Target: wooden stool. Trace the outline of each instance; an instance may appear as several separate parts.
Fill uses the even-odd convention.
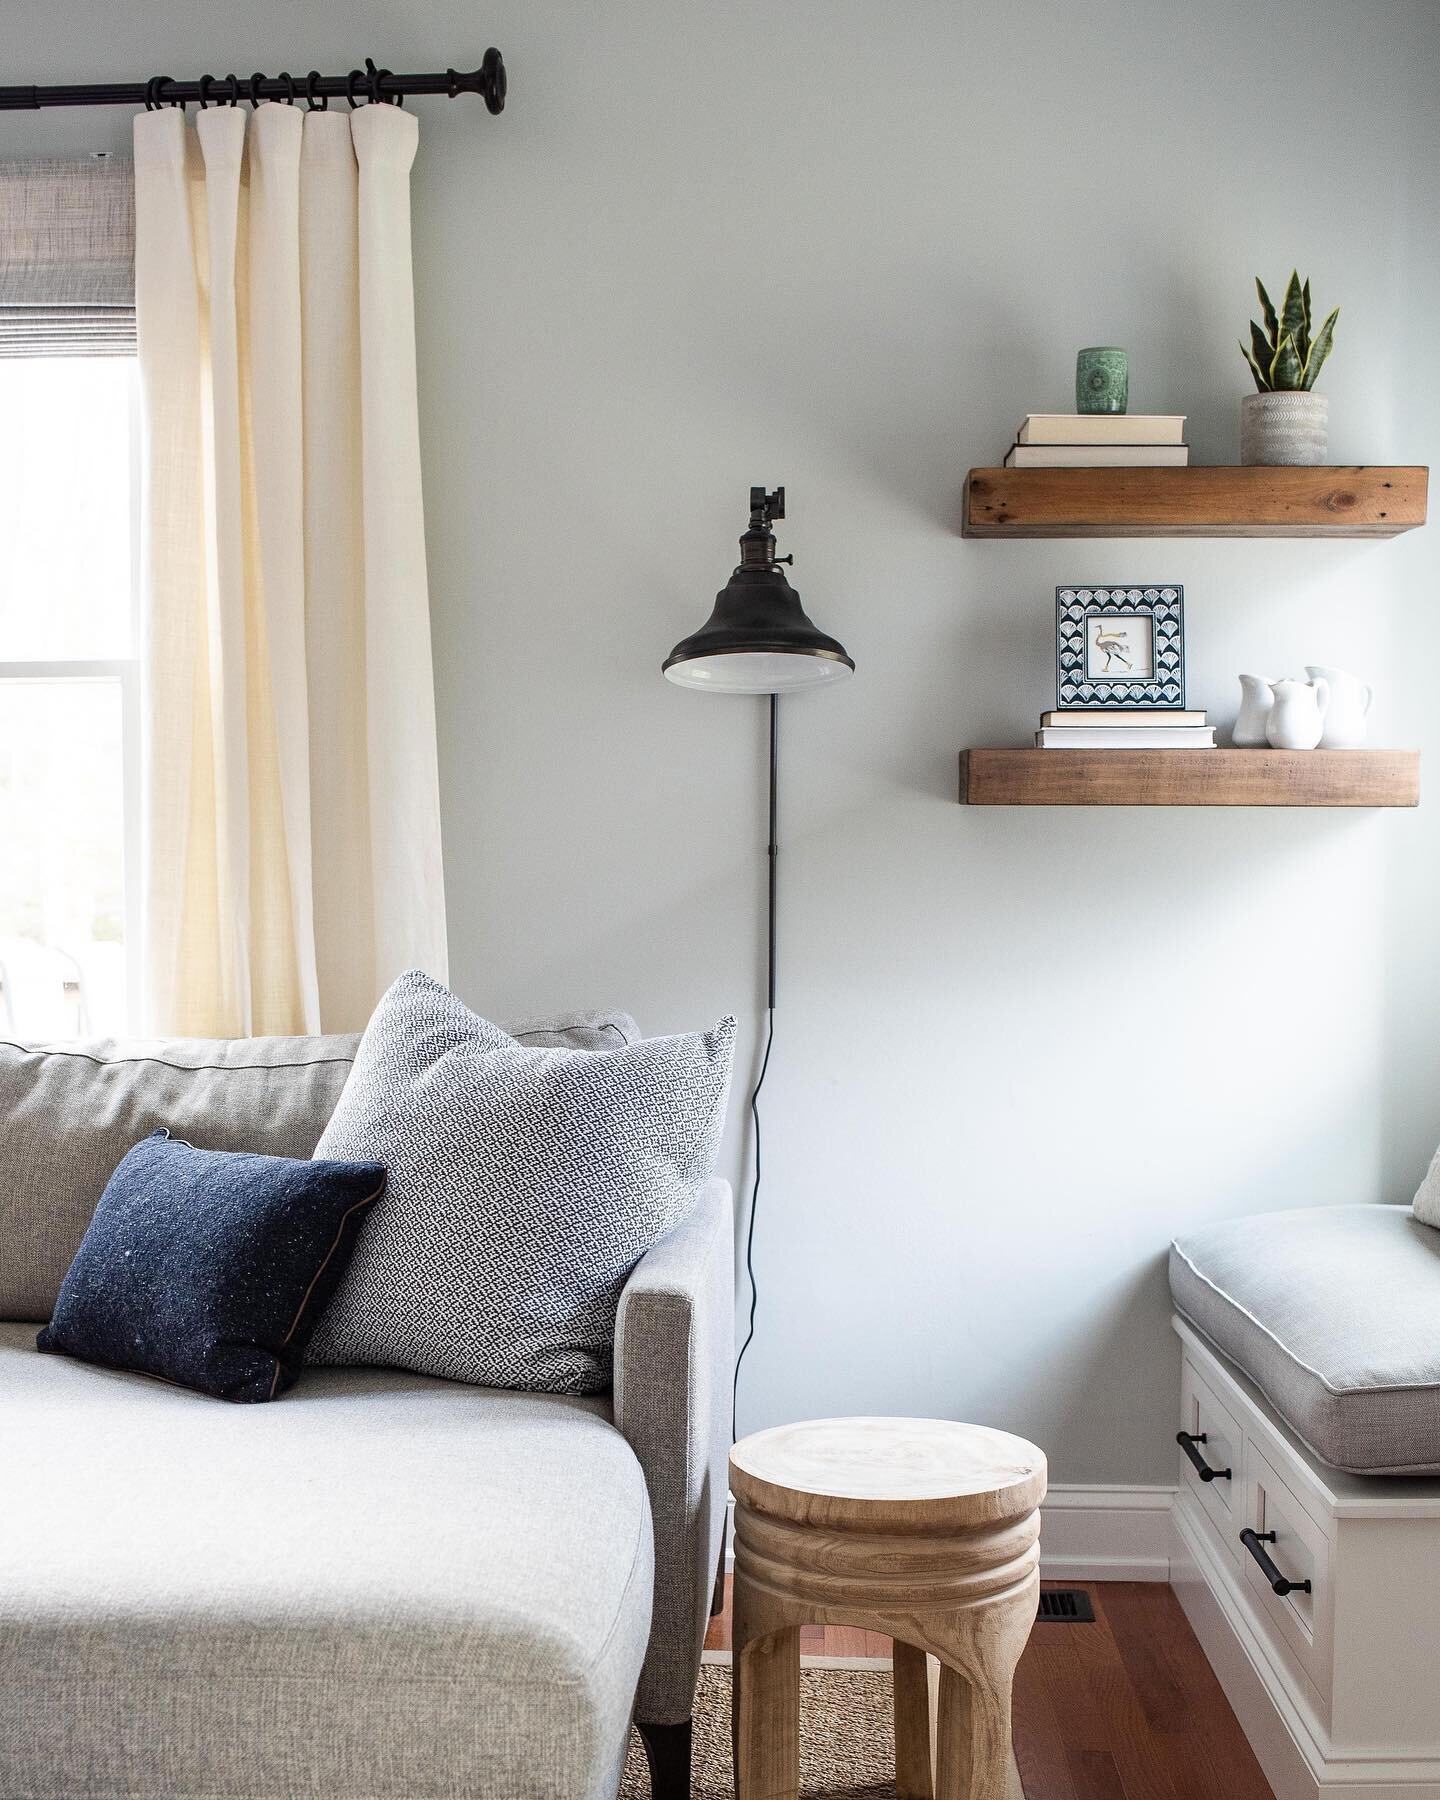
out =
[[[799,1627],[840,1623],[875,1630],[894,1638],[897,1795],[905,1800],[1005,1800],[1011,1763],[1010,1697],[1013,1674],[1039,1606],[1039,1504],[1046,1490],[1046,1458],[1032,1443],[997,1430],[947,1421],[899,1418],[857,1418],[804,1422],[759,1432],[734,1445],[729,1476],[736,1502],[733,1638],[735,1779],[737,1800],[796,1800],[798,1789]],[[932,1721],[926,1654],[939,1661],[938,1705]]]

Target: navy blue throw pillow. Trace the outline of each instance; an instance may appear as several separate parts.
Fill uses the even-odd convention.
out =
[[[113,1368],[148,1373],[220,1398],[243,1402],[271,1400],[295,1383],[316,1324],[350,1260],[360,1225],[385,1188],[386,1170],[380,1163],[312,1160],[198,1149],[160,1130],[131,1149],[115,1169],[60,1290],[53,1317],[37,1338],[37,1347]]]

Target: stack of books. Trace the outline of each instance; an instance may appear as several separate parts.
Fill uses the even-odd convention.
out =
[[[1038,748],[1102,750],[1107,749],[1199,749],[1215,747],[1215,728],[1207,724],[1204,710],[1141,710],[1133,708],[1064,708],[1042,713],[1040,728],[1034,736]]]
[[[1183,439],[1186,415],[1079,414],[1029,414],[1017,431],[1016,441],[1005,458],[1006,468],[1134,466],[1188,466],[1188,446]]]

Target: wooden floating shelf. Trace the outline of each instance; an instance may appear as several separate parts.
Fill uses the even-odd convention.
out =
[[[1242,749],[1154,750],[972,749],[960,752],[960,801],[971,805],[1130,806],[1413,807],[1419,805],[1419,751],[1404,750],[1287,751]]]
[[[1197,467],[975,468],[968,471],[962,536],[1028,538],[1240,536],[1244,537],[1392,537],[1426,522],[1428,468],[1421,466]]]

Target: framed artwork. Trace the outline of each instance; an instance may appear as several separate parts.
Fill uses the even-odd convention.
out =
[[[1183,589],[1180,585],[1111,587],[1065,586],[1056,589],[1057,671],[1057,707],[1100,706],[1133,709],[1184,709],[1185,701]]]

